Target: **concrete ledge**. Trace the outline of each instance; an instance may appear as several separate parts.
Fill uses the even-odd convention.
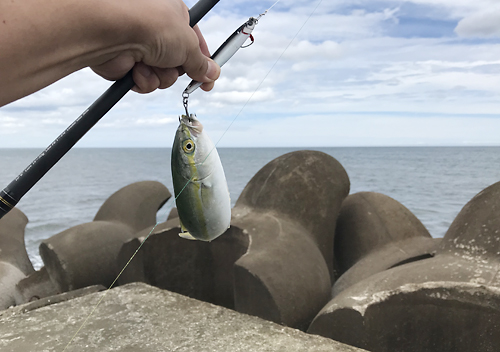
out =
[[[285,327],[257,318],[140,283],[135,283],[112,289],[106,293],[100,292],[26,312],[22,306],[7,310],[0,315],[0,350],[14,352],[35,351],[62,351],[88,315],[105,293],[106,295],[102,302],[66,351],[177,351],[215,351],[249,352],[256,351],[299,351],[358,352],[362,350],[321,337],[304,333],[297,330]]]

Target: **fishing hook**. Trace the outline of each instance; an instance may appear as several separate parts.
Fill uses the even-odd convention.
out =
[[[186,116],[187,117],[189,118],[188,106],[188,102],[189,96],[190,94],[185,91],[182,94],[183,101],[183,105],[185,110]]]

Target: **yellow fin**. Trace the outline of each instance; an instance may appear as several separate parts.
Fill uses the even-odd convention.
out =
[[[190,240],[197,240],[196,238],[192,236],[189,232],[183,232],[179,233],[180,234],[178,235],[182,238]]]
[[[184,226],[180,220],[181,233],[179,233],[179,237],[190,240],[198,240],[190,234]]]
[[[187,230],[184,226],[182,222],[182,220],[181,222],[179,218],[179,220],[181,231],[182,232],[187,232]]]

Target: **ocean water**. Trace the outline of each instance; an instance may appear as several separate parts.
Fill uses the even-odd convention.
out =
[[[351,193],[370,191],[383,193],[402,203],[418,217],[434,237],[442,237],[457,214],[470,199],[484,188],[500,180],[500,147],[424,147],[350,148],[310,148],[327,153],[337,159],[345,167],[351,182]],[[111,194],[130,183],[146,180],[155,180],[163,183],[173,192],[170,170],[170,149],[73,149],[19,202],[18,207],[28,216],[29,221],[25,234],[26,248],[36,269],[43,265],[38,253],[38,246],[42,240],[78,224],[91,221],[102,204]],[[274,158],[297,149],[291,148],[220,148],[219,153],[225,170],[233,206],[245,186],[257,171]],[[0,149],[0,189],[6,186],[42,151],[33,149]],[[163,222],[173,206],[173,198],[158,212],[157,219]]]

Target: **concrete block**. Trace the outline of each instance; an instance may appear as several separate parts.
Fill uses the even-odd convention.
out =
[[[232,212],[231,227],[223,235],[211,242],[189,241],[179,238],[178,218],[172,217],[165,223],[156,228],[141,250],[140,260],[132,262],[120,282],[141,281],[195,298],[268,319],[292,327],[306,329],[316,314],[329,301],[333,271],[333,243],[336,218],[342,202],[349,192],[349,181],[344,169],[336,160],[324,153],[308,151],[299,151],[281,156],[262,168],[247,185]],[[123,266],[138,245],[138,241],[132,240],[122,250],[119,266]],[[151,229],[140,232],[137,236],[144,238]]]
[[[337,280],[334,284],[332,290],[332,298],[347,288],[375,274],[395,267],[416,261],[434,257],[442,240],[439,238],[435,239],[424,237],[415,237],[404,240],[390,242],[372,251],[359,260],[342,275]]]
[[[101,285],[95,285],[67,292],[57,294],[49,296],[34,300],[25,304],[14,307],[9,310],[8,315],[23,313],[52,305],[88,295],[89,294],[106,290],[107,288]]]
[[[453,255],[479,263],[484,262],[498,262],[500,257],[500,181],[488,187],[475,196],[472,200],[468,202],[453,221],[443,239],[443,245],[440,253]]]
[[[15,288],[17,283],[24,278],[25,278],[25,274],[15,266],[7,262],[0,262],[0,310],[5,309],[11,306],[15,305],[15,295],[16,293]]]
[[[24,239],[25,229],[28,219],[19,209],[14,208],[0,220],[0,310],[5,309],[15,304],[16,284],[27,275],[31,274],[34,270],[26,251]]]
[[[64,231],[42,242],[40,246],[40,254],[52,282],[63,291],[68,291],[92,285],[103,285],[107,287],[112,283],[121,269],[116,266],[119,252],[125,242],[133,238],[138,231],[156,224],[156,212],[169,198],[170,194],[164,186],[154,181],[145,181],[129,185],[113,194],[101,207],[93,222],[79,225]]]
[[[15,297],[16,305],[18,305],[34,301],[61,293],[61,288],[53,283],[45,267],[44,267],[21,280],[16,286]]]
[[[117,255],[124,242],[134,237],[133,233],[130,228],[122,224],[102,221],[95,221],[73,227],[43,241],[40,246],[40,254],[51,280],[64,292],[98,284],[109,286],[119,272],[117,266]]]
[[[229,233],[239,232],[248,235],[250,245],[246,254],[235,263],[234,272],[234,291],[235,309],[241,312],[261,317],[277,323],[305,330],[316,314],[329,299],[331,287],[330,272],[321,252],[307,230],[301,227],[298,223],[281,218],[275,214],[268,212],[261,214],[250,212],[243,217],[236,207],[233,211],[234,217]]]
[[[157,226],[134,259],[124,271],[119,280],[120,285],[132,282],[143,282],[201,300],[234,309],[233,280],[233,265],[246,251],[248,246],[248,236],[239,233],[225,234],[210,243],[186,240],[178,236],[180,230],[178,217]],[[132,239],[123,246],[119,256],[119,261],[121,268],[125,265],[143,240],[152,230],[148,229],[138,234],[138,239]]]
[[[24,239],[26,226],[28,222],[28,219],[23,212],[16,208],[14,208],[0,220],[0,262],[7,262],[13,265],[26,275],[28,275],[34,272],[33,266],[27,254]]]
[[[457,216],[436,251],[435,257],[409,263],[378,273],[343,290],[329,302],[317,316],[307,331],[373,351],[404,351],[417,352],[430,351],[497,351],[500,339],[497,332],[500,327],[500,279],[498,273],[500,266],[500,183],[496,183],[482,191],[467,204]]]
[[[144,268],[145,259],[144,258],[145,249],[142,247],[138,250],[145,238],[146,237],[141,236],[139,237],[135,237],[125,242],[122,246],[118,254],[117,261],[117,268],[122,272],[117,281],[117,285],[123,285],[128,283],[137,282],[149,283],[146,278],[146,274]]]
[[[441,281],[416,284],[406,284],[392,290],[363,291],[366,295],[352,295],[361,293],[359,290],[346,295],[344,291],[325,307],[312,324],[308,332],[330,338],[375,352],[388,352],[399,351],[412,352],[435,351],[464,352],[477,351],[482,352],[497,351],[500,344],[500,338],[498,332],[500,328],[500,292],[498,288],[462,282]]]
[[[282,155],[266,165],[250,180],[237,201],[236,207],[243,209],[247,208],[262,213],[267,211],[274,212],[297,222],[306,230],[311,238],[316,244],[327,264],[332,281],[334,277],[333,268],[333,251],[336,222],[342,203],[349,193],[350,183],[347,173],[340,163],[332,157],[321,152],[303,150]]]
[[[14,312],[0,313],[0,350],[13,352],[38,351],[62,351],[96,305],[102,299],[101,303],[65,351],[110,351],[161,352],[165,351],[188,352],[196,351],[211,352],[229,351],[236,352],[362,352],[359,349],[317,336],[309,335],[294,329],[283,327],[256,317],[249,316],[180,295],[142,284],[131,284],[113,289],[106,293],[100,292],[60,303],[25,312],[19,307],[14,308]]]
[[[109,197],[101,207],[95,216],[94,221],[104,221],[117,222],[125,225],[131,228],[133,232],[138,232],[157,223],[156,218],[157,211],[162,207],[171,196],[167,188],[159,182],[155,181],[144,181],[131,184],[119,190]]]
[[[419,220],[402,204],[388,196],[374,192],[360,192],[348,196],[342,205],[337,223],[335,242],[335,256],[340,274],[344,273],[361,259],[388,244],[406,240],[412,238],[431,239],[431,235]],[[417,251],[414,255],[421,255]]]

